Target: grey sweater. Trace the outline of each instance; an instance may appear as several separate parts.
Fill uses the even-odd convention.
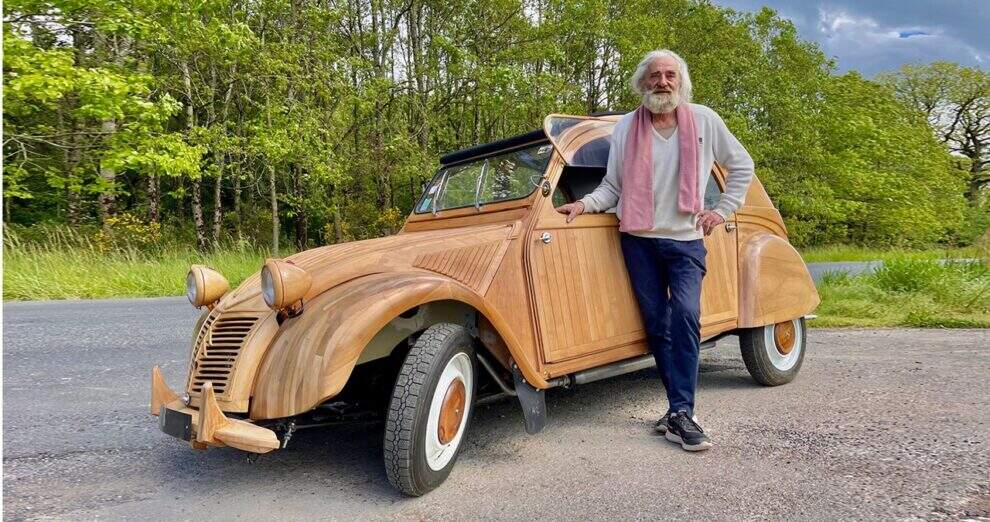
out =
[[[728,170],[725,190],[713,210],[726,219],[741,206],[754,174],[753,160],[738,140],[734,137],[717,113],[705,106],[692,103],[700,144],[698,195],[704,195],[715,160]],[[678,164],[678,132],[666,139],[653,130],[653,167],[654,223],[652,230],[634,232],[634,235],[682,240],[702,239],[704,233],[697,225],[697,215],[678,211],[677,200],[679,183]],[[622,116],[615,126],[611,138],[610,153],[605,177],[596,189],[582,198],[586,212],[602,212],[614,208],[619,219],[622,215],[622,165],[626,139],[634,112]]]

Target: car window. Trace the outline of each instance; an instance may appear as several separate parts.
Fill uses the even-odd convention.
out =
[[[426,189],[416,209],[416,213],[424,213],[449,209],[467,207],[502,201],[524,198],[531,194],[539,184],[551,157],[552,146],[544,144],[497,155],[445,168],[440,171]]]
[[[710,175],[706,188],[704,198],[704,209],[709,210],[714,209],[720,200],[721,194],[721,190],[714,175]]]
[[[578,135],[588,132],[594,132],[609,129],[615,124],[611,121],[555,115],[549,115],[544,123],[544,129],[551,141],[559,148],[562,143],[567,143],[570,135]],[[608,159],[610,144],[610,137],[606,135],[594,139],[582,145],[578,148],[565,148],[562,153],[567,164],[572,166],[605,167]]]

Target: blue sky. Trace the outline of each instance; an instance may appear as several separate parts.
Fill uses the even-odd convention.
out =
[[[893,70],[905,63],[925,63],[936,60],[946,60],[986,70],[990,69],[990,0],[745,0],[712,0],[715,4],[741,11],[755,11],[766,5],[794,23],[803,39],[817,42],[827,56],[835,59],[840,73],[854,68],[869,78],[879,72]]]

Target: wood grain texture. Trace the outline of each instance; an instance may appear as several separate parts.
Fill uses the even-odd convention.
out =
[[[805,264],[799,253],[785,239],[770,233],[756,233],[748,236],[740,251],[740,261],[743,267],[740,279],[740,309],[739,326],[748,328],[781,322],[810,314],[820,303],[820,298]]]
[[[494,241],[492,242],[436,252],[425,253],[417,257],[413,263],[414,267],[421,268],[449,276],[482,294],[488,289],[486,283],[490,282],[501,256],[495,256],[500,250],[504,254],[506,241]]]
[[[165,382],[159,366],[155,365],[152,370],[151,379],[151,389],[150,412],[152,415],[159,416],[161,406],[177,400],[179,397]]]
[[[463,302],[477,309],[501,334],[512,357],[526,364],[513,328],[482,297],[466,286],[448,277],[423,270],[373,274],[340,285],[307,303],[307,311],[299,316],[286,320],[270,347],[258,374],[250,412],[251,419],[269,419],[290,416],[307,411],[336,394],[343,388],[364,347],[379,330],[400,313],[415,306],[434,301],[453,300]],[[531,373],[527,378],[545,387],[546,383],[531,367],[522,371]]]
[[[273,431],[238,419],[227,418],[223,413],[217,403],[212,384],[208,381],[202,388],[203,403],[198,412],[198,420],[195,440],[201,444],[224,445],[255,453],[265,453],[280,447],[279,440]]]
[[[247,412],[253,387],[253,382],[262,358],[278,329],[275,313],[269,309],[262,311],[221,311],[218,307],[213,310],[202,325],[194,347],[186,389],[190,397],[190,405],[200,407],[202,388],[206,382],[212,382],[219,405],[223,411]]]
[[[623,345],[644,337],[642,324],[623,260],[617,229],[599,227],[587,228],[574,227],[546,229],[537,227],[531,235],[531,270],[542,344],[546,362],[555,362]],[[545,232],[552,235],[551,243],[545,245],[539,237]]]

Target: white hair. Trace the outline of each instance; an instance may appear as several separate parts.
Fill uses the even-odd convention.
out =
[[[684,59],[674,52],[667,49],[661,49],[648,52],[637,66],[630,81],[633,91],[640,97],[644,94],[641,83],[648,67],[653,60],[664,57],[668,57],[673,59],[679,64],[680,84],[678,93],[681,100],[686,103],[690,103],[692,99],[692,85],[687,65]]]

